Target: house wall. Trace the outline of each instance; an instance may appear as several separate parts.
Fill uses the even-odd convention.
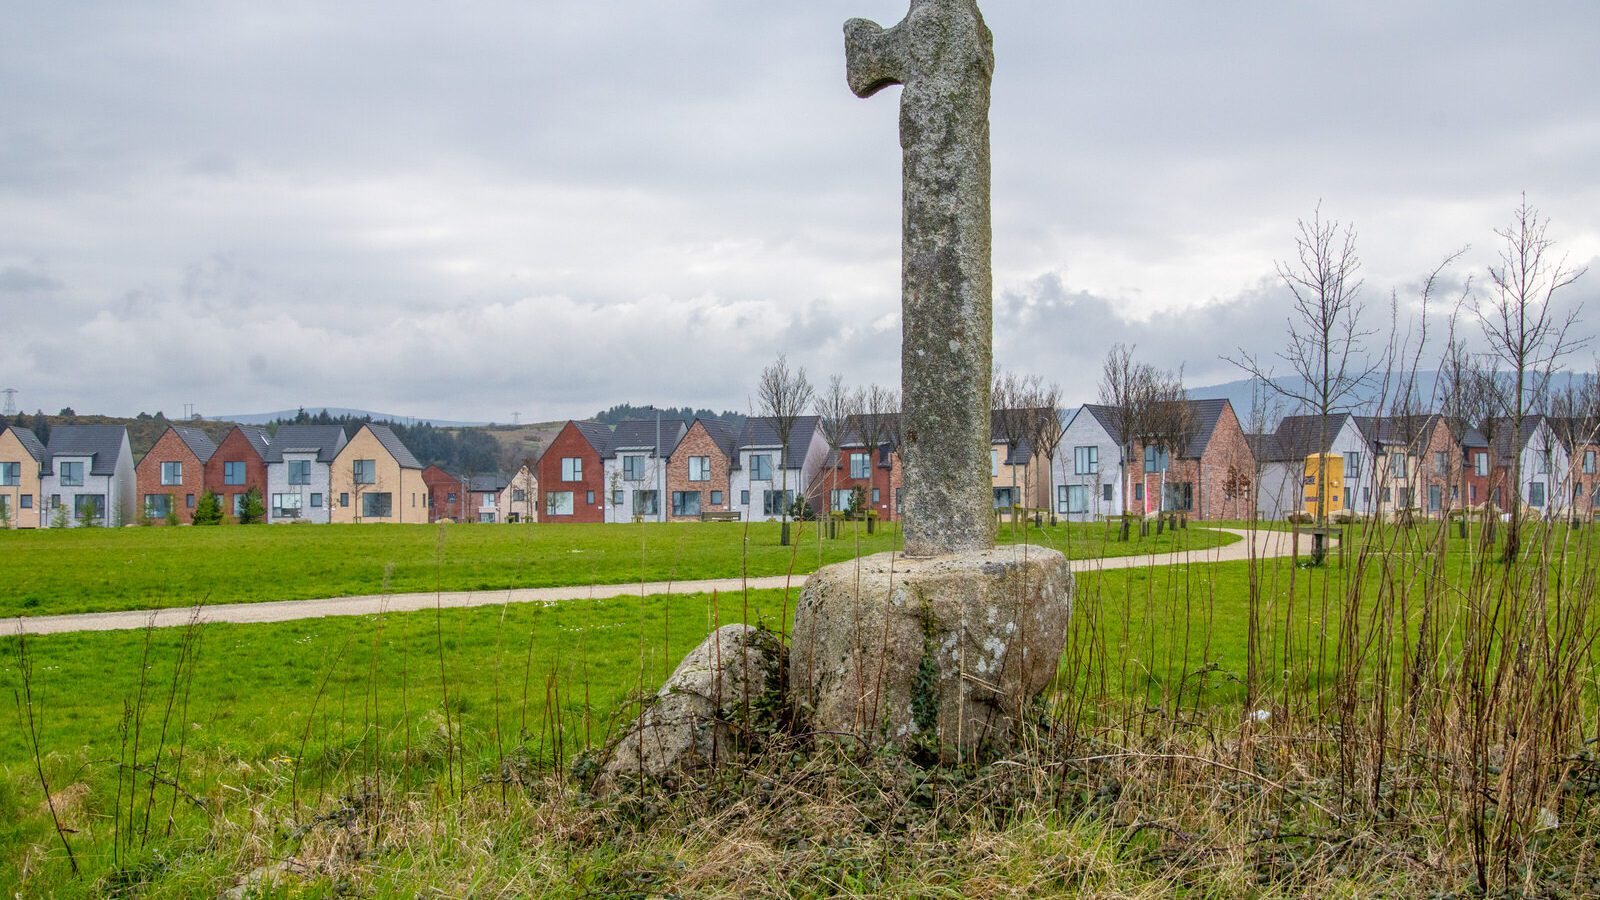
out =
[[[6,497],[10,529],[42,527],[45,504],[41,482],[41,465],[26,449],[9,428],[0,437],[0,462],[18,463],[20,468],[19,485],[0,487],[0,496]],[[28,500],[30,509],[22,509],[23,498]]]
[[[1087,410],[1080,408],[1072,417],[1065,428],[1052,465],[1051,501],[1058,516],[1068,521],[1094,521],[1103,517],[1119,515],[1124,511],[1124,492],[1119,473],[1120,448],[1096,418]],[[1083,486],[1089,493],[1088,511],[1084,513],[1068,513],[1068,491],[1069,486]],[[1079,473],[1075,464],[1077,447],[1092,447],[1098,450],[1097,471]],[[1111,487],[1111,497],[1106,501],[1104,489],[1107,485]]]
[[[267,464],[267,491],[263,498],[267,511],[269,523],[280,524],[299,522],[315,524],[329,524],[331,514],[331,464],[318,462],[316,452],[297,453],[284,452],[283,461]],[[300,499],[300,517],[279,517],[274,515],[274,495],[280,494],[298,495]],[[310,464],[310,485],[295,485],[290,483],[290,462],[307,460]],[[319,500],[321,505],[313,506],[313,500]]]
[[[402,467],[368,428],[363,427],[338,454],[331,466],[330,495],[332,502],[329,519],[333,524],[364,523],[422,524],[428,521],[427,493],[428,487],[422,476],[422,470]],[[391,493],[391,515],[384,517],[362,515],[362,496],[373,493]],[[354,460],[371,459],[375,461],[375,484],[357,486],[354,481]]]
[[[1441,518],[1447,516],[1451,510],[1461,508],[1464,502],[1461,492],[1463,456],[1461,448],[1443,420],[1435,421],[1422,448],[1417,468],[1417,506],[1428,516]],[[1445,461],[1442,468],[1437,464],[1441,460]]]
[[[514,519],[517,523],[528,524],[537,522],[538,482],[531,469],[524,466],[510,479],[510,483],[501,493],[498,505],[503,515],[503,521],[510,522]],[[523,492],[523,500],[514,499],[518,490]]]
[[[730,476],[730,507],[739,511],[745,521],[777,521],[782,517],[775,515],[769,516],[764,513],[763,492],[787,490],[797,497],[815,497],[816,477],[823,467],[828,449],[819,429],[812,433],[801,467],[782,468],[783,454],[778,447],[745,447],[739,449],[739,466]],[[764,481],[755,481],[750,478],[750,457],[763,453],[771,454],[773,458],[772,479]],[[745,490],[749,492],[748,504],[742,502]]]
[[[463,480],[435,465],[430,465],[423,470],[422,477],[427,488],[430,523],[446,519],[456,522],[464,521],[466,500]],[[454,500],[449,499],[454,495]]]
[[[1487,447],[1465,447],[1462,452],[1464,472],[1467,494],[1463,499],[1466,507],[1473,508],[1481,507],[1489,500],[1491,487],[1494,482],[1493,451]],[[1476,474],[1477,458],[1480,454],[1488,460],[1486,467],[1488,474],[1480,476]]]
[[[253,487],[261,491],[263,504],[267,503],[268,482],[265,462],[237,426],[227,434],[210,460],[206,463],[205,488],[217,494],[221,501],[224,515],[233,517],[237,497],[241,497]],[[243,485],[230,485],[225,483],[226,466],[227,462],[243,462],[245,466],[245,479]]]
[[[868,506],[877,512],[878,518],[883,521],[897,520],[899,516],[897,493],[903,486],[903,471],[898,451],[890,452],[888,467],[880,463],[881,450],[869,450],[859,447],[845,447],[839,449],[839,459],[836,467],[817,472],[812,481],[814,492],[813,505],[819,509],[831,509],[832,491],[851,491],[858,487],[863,490]],[[870,459],[869,478],[860,479],[850,477],[850,454],[868,452]],[[878,502],[872,502],[872,492],[875,487],[878,492]]]
[[[1007,464],[1008,448],[1004,442],[992,444],[991,450],[998,452],[999,467],[992,469],[991,488],[1014,490],[1016,505],[1032,509],[1042,509],[1048,507],[1050,495],[1050,480],[1042,465],[1037,463],[1037,454],[1028,463],[1019,465]]]
[[[1231,406],[1227,404],[1223,409],[1201,459],[1196,477],[1196,514],[1204,521],[1249,519],[1254,511],[1255,480],[1255,461],[1241,426]]]
[[[1542,423],[1531,435],[1526,447],[1522,451],[1522,494],[1524,501],[1529,501],[1534,484],[1542,485],[1546,502],[1538,511],[1550,515],[1564,515],[1571,507],[1572,476],[1568,454],[1547,423]],[[1546,472],[1544,463],[1546,449],[1550,454],[1550,463]]]
[[[651,451],[619,451],[616,457],[605,461],[605,481],[607,492],[606,509],[606,522],[632,522],[639,511],[635,507],[635,491],[655,491],[659,494],[655,513],[642,517],[646,521],[665,521],[670,501],[665,481],[666,460],[656,456]],[[636,480],[626,479],[623,457],[640,456],[645,457],[643,477]],[[613,504],[612,492],[622,491],[621,504]]]
[[[136,522],[135,505],[136,477],[126,437],[124,435],[121,453],[117,461],[115,475],[92,475],[93,458],[88,456],[57,455],[54,460],[55,473],[41,477],[40,492],[46,499],[42,506],[41,527],[48,527],[54,510],[48,500],[52,497],[59,497],[60,504],[68,509],[69,527],[78,527],[74,513],[77,496],[97,495],[105,497],[106,517],[99,524],[108,528]],[[60,482],[58,462],[81,462],[84,467],[83,485],[78,487],[63,486]]]
[[[549,445],[539,461],[537,477],[540,489],[540,521],[553,523],[600,523],[605,521],[605,475],[603,463],[598,453],[573,423],[569,422]],[[548,503],[551,494],[566,491],[573,492],[572,515],[551,515]],[[570,457],[582,459],[582,479],[574,482],[563,482],[561,460]]]
[[[666,465],[666,493],[662,500],[662,510],[668,521],[698,521],[698,516],[674,516],[672,509],[672,497],[675,492],[700,492],[700,512],[726,512],[733,508],[730,498],[730,461],[697,419],[674,450]],[[689,461],[691,457],[708,457],[710,470],[709,479],[702,481],[690,481],[689,476]],[[713,494],[720,494],[720,502],[713,502]]]
[[[169,428],[136,466],[136,516],[143,517],[147,496],[165,494],[172,496],[171,502],[180,523],[191,524],[194,507],[188,502],[191,496],[197,502],[200,494],[205,490],[206,472],[205,466],[176,432]],[[182,480],[178,485],[163,485],[161,481],[162,463],[175,462],[180,464]],[[150,519],[152,524],[165,524],[165,518],[155,517]]]

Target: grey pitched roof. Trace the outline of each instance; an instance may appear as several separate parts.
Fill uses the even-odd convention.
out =
[[[790,469],[802,468],[813,437],[820,426],[820,418],[816,416],[798,416],[795,420],[790,436],[789,444],[783,467]],[[741,451],[751,449],[777,449],[782,446],[774,419],[770,417],[752,417],[747,419],[739,437],[737,448]]]
[[[1231,403],[1226,399],[1203,399],[1188,401],[1193,419],[1194,431],[1188,446],[1180,458],[1198,458],[1203,456],[1216,430],[1224,411],[1231,407]]]
[[[655,419],[629,419],[619,423],[607,438],[608,442],[605,447],[597,447],[603,458],[612,459],[622,450],[643,451],[657,451],[657,423]],[[686,434],[688,427],[681,419],[664,419],[659,422],[660,447],[659,456],[668,457]]]
[[[268,458],[270,451],[271,439],[265,427],[254,425],[237,425],[236,429],[241,433],[257,454],[265,462]]]
[[[1249,437],[1267,437],[1272,440],[1252,441],[1251,449],[1259,462],[1285,462],[1302,460],[1314,454],[1331,452],[1335,439],[1351,416],[1343,413],[1328,416],[1325,425],[1320,415],[1286,416],[1279,424],[1275,434]]]
[[[481,475],[473,476],[470,480],[468,488],[469,492],[499,492],[509,485],[509,478],[503,475],[494,474],[490,475]]]
[[[285,452],[316,452],[318,462],[331,463],[344,443],[344,433],[342,427],[335,425],[284,425],[279,428],[272,442],[267,459],[268,463],[281,463]]]
[[[1527,447],[1533,436],[1544,422],[1545,417],[1536,413],[1523,418],[1521,433],[1514,445],[1511,433],[1512,419],[1508,417],[1495,419],[1496,424],[1493,450],[1498,460],[1509,461],[1514,454]]]
[[[172,425],[168,428],[173,431],[202,464],[207,463],[218,448],[212,440],[202,429],[186,426]]]
[[[574,421],[570,422],[585,438],[597,453],[604,458],[612,451],[614,433],[607,425],[590,421]]]
[[[1123,440],[1118,422],[1117,408],[1111,406],[1098,404],[1085,404],[1083,408],[1095,419],[1115,443],[1122,444]]]
[[[696,420],[728,460],[737,461],[738,456],[737,447],[738,438],[731,426],[719,419],[709,418],[701,418]]]
[[[55,456],[88,456],[93,457],[90,474],[98,476],[113,475],[127,433],[125,427],[109,425],[61,425],[51,429],[44,469],[44,474],[53,474],[53,465]]]
[[[369,423],[363,427],[367,427],[378,441],[403,468],[423,469],[422,465],[389,426]]]
[[[1359,416],[1355,417],[1357,425],[1366,441],[1372,445],[1392,446],[1414,444],[1429,432],[1439,418],[1437,414],[1428,413],[1402,416],[1367,417]]]
[[[14,426],[9,426],[4,429],[0,429],[0,435],[9,432],[14,434],[23,447],[35,460],[41,464],[45,462],[48,452],[45,447],[31,430]]]

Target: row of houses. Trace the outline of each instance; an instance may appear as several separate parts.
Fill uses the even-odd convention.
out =
[[[0,521],[21,528],[192,520],[199,496],[213,491],[236,518],[252,490],[262,498],[268,523],[603,522],[777,519],[805,507],[898,519],[904,493],[896,416],[844,421],[831,442],[818,416],[797,417],[785,438],[773,418],[752,417],[736,429],[719,419],[625,421],[615,427],[569,420],[536,463],[509,474],[452,473],[420,463],[388,426],[366,423],[351,438],[337,425],[235,426],[218,445],[199,428],[172,425],[136,466],[121,426],[59,426],[45,445],[23,427],[0,430]],[[1529,416],[1518,433],[1499,420],[1488,430],[1455,426],[1442,416],[1285,418],[1271,434],[1247,434],[1228,400],[1188,400],[1188,431],[1176,447],[1119,434],[1117,410],[1091,403],[1059,414],[1060,431],[1044,440],[1008,440],[997,425],[992,437],[991,476],[995,509],[1047,509],[1072,522],[1132,513],[1182,512],[1201,520],[1280,518],[1303,508],[1308,457],[1336,458],[1342,475],[1333,506],[1383,516],[1402,509],[1435,517],[1463,507],[1507,506],[1515,457],[1521,457],[1522,483],[1513,486],[1530,509],[1546,515],[1591,514],[1600,504],[1595,441],[1560,440],[1557,419]],[[1054,447],[1049,457],[1034,451],[1035,443]]]

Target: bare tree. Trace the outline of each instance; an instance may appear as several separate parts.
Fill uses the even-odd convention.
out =
[[[1277,274],[1294,299],[1287,322],[1288,342],[1277,355],[1299,380],[1276,381],[1265,364],[1243,350],[1229,360],[1294,406],[1318,416],[1320,446],[1326,446],[1332,414],[1355,411],[1361,391],[1376,369],[1366,357],[1365,341],[1375,333],[1361,328],[1364,306],[1359,297],[1363,285],[1354,227],[1321,218],[1320,203],[1310,221],[1299,219],[1296,260],[1277,262]],[[1318,521],[1325,516],[1325,503],[1319,500]],[[1326,484],[1325,455],[1319,483]]]
[[[1582,475],[1595,475],[1593,468],[1584,469],[1584,452],[1594,452],[1593,448],[1600,440],[1600,372],[1585,375],[1550,396],[1550,420],[1555,436],[1567,454],[1569,464],[1564,483],[1560,486],[1563,494],[1570,494],[1572,503],[1571,516],[1575,522],[1580,514],[1581,491],[1585,486]],[[1589,489],[1595,489],[1591,482]]]
[[[785,354],[780,354],[775,362],[764,369],[757,386],[757,406],[764,416],[771,418],[780,446],[781,490],[781,545],[788,546],[790,541],[789,508],[787,485],[788,468],[787,463],[790,440],[798,418],[811,406],[814,393],[803,366],[791,371]]]
[[[1060,412],[1061,390],[1059,384],[1053,382],[1046,384],[1041,381],[1035,393],[1027,399],[1026,407],[1028,419],[1026,431],[1032,444],[1035,460],[1042,460],[1046,499],[1051,526],[1056,524],[1056,507],[1051,491],[1052,474],[1055,455],[1063,437],[1063,432]],[[1036,475],[1038,466],[1030,465],[1028,472],[1031,477]]]
[[[1568,267],[1565,256],[1555,257],[1555,242],[1547,235],[1548,221],[1524,197],[1508,225],[1495,233],[1501,239],[1500,264],[1489,268],[1490,294],[1474,305],[1489,351],[1507,368],[1506,407],[1514,446],[1508,488],[1510,514],[1503,557],[1509,565],[1519,555],[1522,476],[1521,448],[1516,446],[1534,399],[1547,391],[1551,378],[1564,359],[1587,343],[1588,337],[1573,334],[1582,303],[1563,315],[1553,306],[1556,294],[1576,282],[1587,270]]]
[[[1102,365],[1102,374],[1098,387],[1099,401],[1107,410],[1120,445],[1118,462],[1122,507],[1121,539],[1125,541],[1129,535],[1129,522],[1126,518],[1132,493],[1128,471],[1138,437],[1144,429],[1158,374],[1153,366],[1135,361],[1133,355],[1134,347],[1117,342],[1109,351]]]
[[[814,410],[819,419],[819,426],[829,450],[830,455],[837,459],[843,441],[860,404],[860,392],[850,390],[845,386],[842,376],[835,374],[829,380],[827,387],[814,400]],[[828,493],[823,508],[831,514],[833,493],[837,480],[837,464],[829,469],[826,489]],[[822,529],[818,528],[820,554]],[[831,532],[832,518],[829,514],[829,527]]]
[[[1181,370],[1175,373],[1159,371],[1151,383],[1142,432],[1142,439],[1146,447],[1153,447],[1169,461],[1160,471],[1160,495],[1157,502],[1157,511],[1166,511],[1167,475],[1171,459],[1181,458],[1194,438],[1198,426],[1184,386]]]

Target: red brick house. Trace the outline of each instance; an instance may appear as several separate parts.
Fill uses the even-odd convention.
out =
[[[1160,511],[1188,513],[1192,518],[1204,520],[1242,520],[1250,518],[1253,510],[1255,464],[1250,445],[1230,402],[1225,399],[1188,400],[1191,426],[1188,443],[1176,456],[1158,446],[1135,442],[1133,458],[1128,466],[1131,487],[1129,508],[1151,514]]]
[[[736,456],[736,434],[720,420],[697,418],[671,452],[666,465],[667,521],[697,521],[704,513],[728,513],[734,508],[730,500],[730,472]]]
[[[464,480],[436,465],[431,465],[423,470],[422,477],[427,489],[429,522],[436,522],[445,519],[457,522],[465,521],[466,499],[467,493],[464,487]]]
[[[864,434],[867,428],[859,417],[853,417],[843,428],[838,449],[829,454],[822,470],[812,483],[820,498],[814,504],[818,509],[847,510],[853,492],[859,488],[868,509],[874,510],[881,521],[898,520],[903,477],[896,435],[899,431],[894,421],[885,421],[875,438]]]
[[[222,502],[224,513],[237,518],[242,508],[244,496],[254,487],[266,504],[268,486],[267,463],[270,441],[264,427],[250,425],[236,425],[224,438],[206,464],[205,487],[218,495]]]
[[[605,521],[606,488],[603,463],[612,440],[612,429],[599,423],[569,421],[545,449],[538,463],[537,478],[540,498],[539,513],[541,522],[560,523],[600,523]]]
[[[169,511],[175,512],[178,520],[185,524],[191,523],[198,497],[206,488],[206,466],[219,448],[200,428],[175,425],[169,427],[136,466],[136,482],[140,517],[157,525],[166,523]]]

